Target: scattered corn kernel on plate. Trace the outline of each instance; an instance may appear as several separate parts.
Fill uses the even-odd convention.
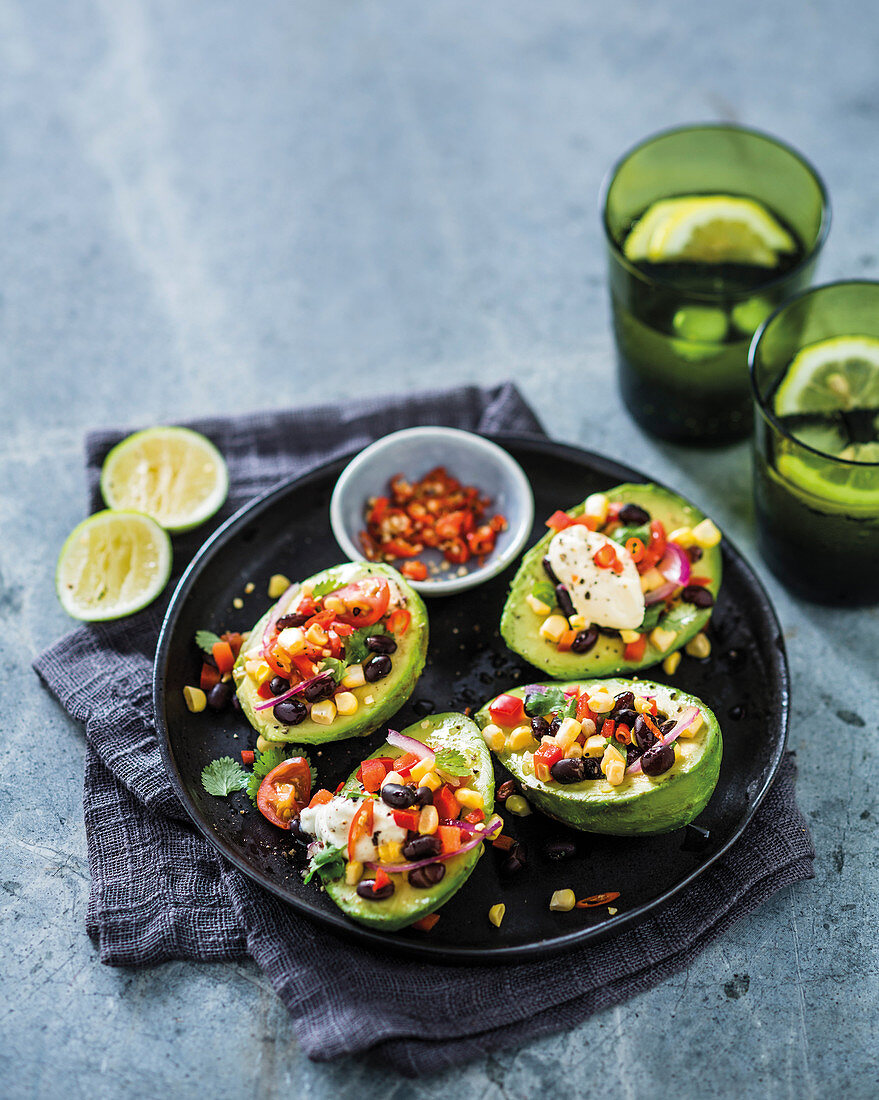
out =
[[[154,698],[160,745],[178,794],[196,826],[233,865],[308,918],[360,942],[441,963],[498,962],[550,955],[621,930],[667,900],[710,866],[743,831],[775,775],[784,749],[788,716],[788,673],[780,626],[759,581],[726,537],[715,547],[710,528],[689,527],[678,539],[700,538],[722,569],[722,585],[712,587],[711,622],[684,646],[637,676],[705,702],[723,731],[723,756],[716,788],[693,825],[656,835],[606,836],[581,831],[545,815],[517,789],[499,759],[494,760],[495,805],[481,858],[456,893],[417,926],[359,924],[315,881],[304,883],[305,850],[254,808],[243,788],[220,798],[202,784],[204,768],[223,756],[236,763],[257,748],[258,733],[238,710],[204,710],[198,670],[203,667],[193,640],[197,632],[247,632],[265,616],[293,579],[309,578],[336,565],[340,556],[329,525],[329,499],[347,460],[342,458],[273,490],[232,517],[206,543],[181,580],[166,615],[155,661]],[[412,731],[455,713],[473,716],[499,695],[546,678],[509,647],[500,633],[501,615],[521,559],[501,575],[468,592],[429,603],[429,643],[425,668],[399,711],[365,736],[307,746],[314,786],[331,791],[348,782],[386,740],[388,729]],[[628,483],[668,493],[648,476],[576,447],[522,437],[493,437],[523,466],[535,494],[535,523],[528,546],[545,536],[547,516],[595,500]]]

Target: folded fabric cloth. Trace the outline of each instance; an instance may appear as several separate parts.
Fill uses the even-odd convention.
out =
[[[190,823],[163,770],[153,722],[150,669],[167,596],[131,619],[80,628],[36,658],[34,668],[70,715],[84,725],[87,741],[84,810],[92,880],[87,925],[105,963],[118,966],[148,965],[175,958],[213,960],[251,956],[264,971],[292,1015],[299,1040],[310,1058],[321,1060],[372,1050],[384,1064],[410,1076],[434,1072],[484,1053],[573,1025],[598,1009],[620,1001],[685,967],[701,949],[782,887],[812,876],[813,847],[794,795],[795,766],[787,757],[770,793],[742,837],[722,859],[659,912],[611,940],[570,952],[561,967],[557,959],[496,967],[451,967],[419,963],[359,947],[306,920],[228,865]],[[189,425],[209,436],[226,456],[231,478],[229,499],[215,524],[271,485],[403,427],[431,422],[483,432],[543,432],[538,421],[511,383],[491,389],[465,388],[360,402],[355,411],[328,407],[196,422]],[[87,470],[92,508],[100,507],[99,472],[106,453],[126,433],[105,431],[87,437]],[[207,528],[175,540],[175,568],[179,574],[209,532]]]

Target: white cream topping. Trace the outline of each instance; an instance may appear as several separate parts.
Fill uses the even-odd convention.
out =
[[[574,525],[557,533],[550,542],[547,557],[554,573],[569,592],[576,611],[595,625],[616,629],[636,629],[644,619],[645,603],[635,562],[626,550],[603,534],[591,531],[583,525]],[[609,544],[624,567],[619,575],[611,569],[598,567],[593,560],[595,554]]]
[[[347,850],[348,832],[354,815],[364,801],[338,796],[326,803],[301,810],[300,825],[303,831],[328,845],[336,846]],[[375,799],[373,811],[374,819],[372,836],[360,836],[356,843],[354,853],[348,853],[348,858],[366,862],[377,858],[376,850],[379,843],[405,842],[408,830],[396,824],[393,818],[393,810],[379,799]]]

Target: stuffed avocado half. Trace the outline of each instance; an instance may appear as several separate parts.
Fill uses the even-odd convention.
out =
[[[525,555],[513,581],[501,618],[500,631],[508,647],[547,674],[558,679],[611,675],[648,667],[684,646],[707,625],[721,583],[720,531],[696,508],[676,494],[652,484],[624,484],[590,498],[566,512],[557,512],[547,521],[550,531]]]
[[[334,566],[290,587],[256,624],[242,647],[232,672],[242,711],[261,736],[260,748],[267,742],[321,743],[369,734],[395,713],[410,695],[425,664],[429,625],[424,602],[402,576],[389,565],[363,562]]]
[[[648,681],[609,679],[564,683],[543,683],[510,690],[484,706],[475,716],[487,744],[519,782],[530,802],[550,816],[582,831],[624,836],[670,832],[691,822],[705,808],[717,784],[722,756],[722,736],[716,717],[701,700],[671,687]]]
[[[491,758],[477,725],[463,714],[447,713],[431,716],[394,735],[359,766],[339,792],[319,791],[299,817],[298,830],[309,839],[310,874],[319,875],[329,896],[347,916],[361,924],[392,931],[432,914],[464,884],[482,854],[483,840],[501,827],[499,819],[492,821],[494,784]]]

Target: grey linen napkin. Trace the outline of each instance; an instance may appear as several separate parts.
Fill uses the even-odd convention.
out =
[[[153,727],[150,681],[154,650],[169,592],[155,605],[130,619],[77,629],[38,657],[33,667],[70,715],[85,726],[87,744],[83,805],[92,878],[86,929],[98,944],[102,963],[118,966],[150,965],[173,959],[222,960],[250,955],[264,971],[292,1016],[298,1038],[309,1057],[319,1060],[366,1052],[409,1077],[431,1073],[485,1053],[576,1024],[595,1011],[625,999],[681,969],[723,931],[783,887],[812,876],[813,847],[794,795],[795,768],[789,757],[746,833],[720,861],[662,910],[614,939],[569,953],[561,967],[557,959],[500,967],[444,967],[400,959],[352,945],[301,917],[228,865],[191,825],[164,772]],[[330,407],[195,422],[192,426],[208,435],[226,455],[231,475],[230,497],[216,523],[271,485],[400,428],[423,423],[447,424],[477,431],[543,432],[538,421],[511,383],[491,389],[466,388],[361,402],[355,410]],[[103,457],[125,433],[104,431],[87,437],[87,470],[92,508],[100,507],[98,480]],[[209,531],[205,528],[175,542],[175,566],[180,573]]]

